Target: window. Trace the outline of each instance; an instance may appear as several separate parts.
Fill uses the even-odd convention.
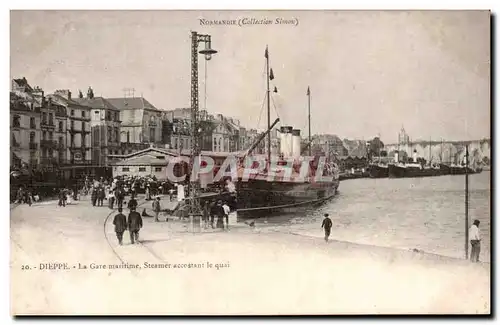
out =
[[[70,126],[71,130],[74,130],[74,121],[73,120],[70,122]]]
[[[53,116],[53,114],[51,113],[49,113],[49,125],[54,125]]]
[[[86,123],[84,122],[82,122],[82,131],[86,131]]]
[[[52,142],[53,138],[53,132],[49,132],[49,140],[51,140]]]
[[[63,138],[61,135],[59,138],[59,146],[62,146],[64,142]]]
[[[155,142],[155,128],[151,128],[150,131],[150,142]]]
[[[31,117],[30,120],[30,128],[35,129],[36,127],[36,121],[34,117]]]
[[[34,143],[35,141],[35,132],[30,132],[30,143]]]
[[[82,118],[85,118],[85,112],[86,111],[82,110],[81,115]]]
[[[129,167],[122,167],[122,172],[129,172]]]
[[[53,150],[54,149],[50,148],[48,150],[48,157],[52,158],[53,156]]]
[[[42,140],[46,140],[47,133],[48,132],[44,131],[42,133]]]
[[[162,171],[162,167],[155,167],[155,172],[161,172]]]
[[[42,114],[42,124],[47,124],[47,115],[44,111]]]
[[[127,131],[127,143],[131,142],[130,141],[130,133],[131,132]]]
[[[115,112],[115,121],[119,121],[119,112]]]
[[[94,112],[95,116],[98,117],[98,116],[100,113],[101,112],[97,110],[95,111]]]
[[[163,156],[156,156],[157,159],[165,159],[165,156],[161,155]]]
[[[85,134],[82,134],[81,139],[82,139],[81,141],[81,145],[83,148],[86,144],[86,138]]]
[[[120,140],[119,129],[117,128],[115,128],[115,140],[116,142],[120,142]]]
[[[13,127],[20,127],[20,116],[18,115],[14,115],[13,118]]]
[[[71,134],[70,139],[70,146],[73,147],[74,145],[74,136],[75,135]]]
[[[63,123],[61,120],[58,124],[59,128],[59,132],[63,132]]]
[[[139,167],[139,172],[146,172],[146,167]]]
[[[75,111],[72,109],[70,114],[72,115],[70,116],[74,116],[75,115]]]

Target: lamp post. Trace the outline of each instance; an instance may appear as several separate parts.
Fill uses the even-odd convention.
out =
[[[192,146],[190,161],[191,170],[192,172],[196,161],[196,157],[199,157],[201,151],[200,144],[199,109],[198,59],[198,54],[203,54],[206,61],[211,60],[212,56],[218,52],[211,48],[211,36],[209,35],[198,34],[198,33],[192,30],[191,35],[192,44],[191,49],[191,134],[191,148]],[[193,220],[194,215],[201,215],[201,209],[197,195],[199,188],[199,183],[197,177],[190,179],[190,196],[191,200],[190,209],[191,220]],[[199,43],[205,43],[205,49],[198,51],[198,47]]]

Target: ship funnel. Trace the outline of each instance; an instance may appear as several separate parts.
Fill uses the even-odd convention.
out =
[[[394,155],[394,159],[397,164],[399,161],[399,152],[395,152]]]
[[[292,154],[292,132],[293,128],[290,126],[282,126],[280,129],[280,154],[281,154],[286,158],[291,156]]]
[[[300,130],[298,129],[293,129],[292,132],[292,154],[293,158],[299,158],[301,155],[301,141]]]
[[[413,162],[416,163],[417,162],[418,154],[415,150],[413,153]]]

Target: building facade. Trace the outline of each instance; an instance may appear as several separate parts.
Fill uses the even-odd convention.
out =
[[[57,90],[49,97],[54,104],[64,105],[66,112],[66,118],[62,126],[59,120],[57,126],[58,130],[61,126],[66,129],[66,161],[69,168],[78,167],[83,167],[92,165],[91,141],[90,128],[90,108],[78,102],[79,98],[73,98],[70,90]]]
[[[91,151],[92,165],[100,167],[109,167],[110,160],[108,155],[119,155],[121,151],[120,140],[120,134],[121,130],[120,111],[108,101],[101,97],[94,97],[93,91],[90,87],[86,97],[75,99],[79,104],[88,108],[90,112],[90,117],[89,132],[91,135]]]
[[[41,135],[41,111],[42,103],[36,99],[33,93],[33,89],[28,83],[26,78],[20,79],[13,79],[11,84],[10,101],[10,131],[11,135],[10,148],[10,164],[12,168],[18,168],[25,167],[36,170],[39,166],[40,154],[39,154]]]
[[[135,151],[147,148],[151,143],[160,146],[164,144],[163,133],[163,111],[157,108],[143,97],[125,97],[121,98],[106,98],[107,103],[108,102],[119,110],[121,124],[120,127],[120,154],[129,154]]]

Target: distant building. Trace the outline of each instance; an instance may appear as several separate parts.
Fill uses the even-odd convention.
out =
[[[80,104],[90,108],[90,126],[91,132],[92,164],[101,167],[108,167],[110,162],[107,155],[116,155],[120,154],[120,110],[103,97],[93,97],[93,91],[90,87],[86,97],[74,99]]]
[[[163,134],[163,129],[164,111],[157,108],[143,97],[124,97],[122,98],[105,98],[108,102],[119,110],[121,123],[120,140],[121,154],[126,154],[149,147],[150,143],[160,146],[165,145]]]
[[[91,154],[90,118],[90,107],[83,105],[73,98],[70,90],[56,90],[53,95],[48,95],[51,102],[65,107],[66,115],[66,119],[64,123],[58,122],[58,128],[63,127],[66,131],[65,139],[66,147],[66,157],[67,169],[72,170],[74,175],[90,171],[90,167],[92,163]]]
[[[205,110],[201,110],[199,114],[200,149],[203,150],[217,152],[234,152],[240,150],[242,141],[240,137],[240,131],[246,132],[244,128],[240,126],[240,122],[236,119],[225,117],[220,113],[215,116],[208,114]],[[192,149],[191,136],[192,131],[191,116],[191,110],[188,108],[177,108],[177,109],[166,111],[165,116],[165,120],[169,122],[169,126],[164,128],[164,132],[169,132],[168,134],[164,134],[164,138],[170,140],[169,147],[175,150]]]
[[[342,156],[347,156],[349,153],[348,149],[345,147],[344,143],[337,135],[327,134],[322,134],[318,135],[314,135],[312,138],[312,147],[316,153],[322,153],[329,157],[333,155]]]
[[[11,135],[10,148],[10,161],[11,167],[17,168],[26,167],[34,169],[39,167],[40,154],[39,154],[41,135],[41,108],[43,103],[37,98],[33,92],[33,88],[29,85],[26,79],[13,79],[11,84],[10,101],[10,131]]]

